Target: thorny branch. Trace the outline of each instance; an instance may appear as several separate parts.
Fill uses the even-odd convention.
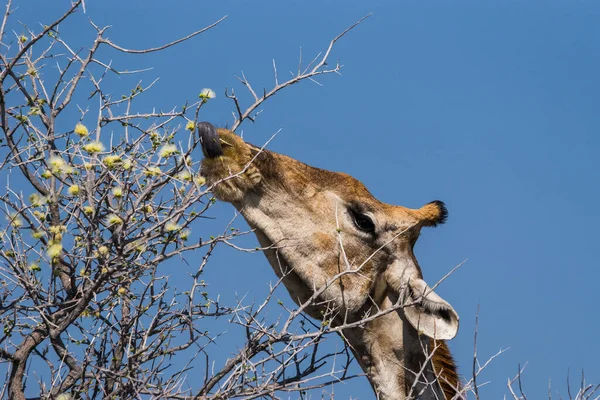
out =
[[[84,1],[75,1],[63,16],[36,32],[27,30],[12,40],[5,34],[11,25],[12,1],[8,1],[0,29],[0,115],[2,133],[0,175],[6,182],[6,195],[0,196],[1,212],[7,223],[0,226],[3,243],[0,249],[0,365],[6,367],[6,383],[0,390],[0,397],[22,400],[30,392],[37,398],[53,399],[62,394],[80,398],[222,398],[226,396],[251,398],[271,396],[278,391],[301,393],[355,377],[347,372],[352,359],[348,348],[329,352],[320,345],[336,328],[324,328],[296,312],[290,312],[291,322],[282,331],[280,323],[265,319],[279,283],[257,309],[240,301],[229,307],[203,277],[218,243],[243,251],[262,251],[241,248],[233,239],[248,233],[235,228],[236,217],[219,233],[194,233],[206,218],[214,200],[199,173],[199,162],[192,159],[200,143],[192,131],[208,98],[167,111],[140,112],[134,107],[139,97],[152,89],[154,83],[135,82],[132,89],[119,98],[104,89],[116,78],[123,81],[137,71],[124,72],[99,55],[102,48],[126,54],[154,53],[188,40],[222,23],[226,17],[165,45],[140,50],[128,49],[104,37],[107,29],[91,24],[97,36],[85,51],[73,50],[58,28],[84,6]],[[224,316],[245,328],[246,341],[240,354],[222,363],[211,350],[223,335],[218,328],[206,330]],[[316,59],[297,76],[260,97],[254,92],[255,104],[240,114],[240,122],[250,118],[257,106],[283,88],[304,79],[339,70],[340,64],[330,70],[323,69],[333,45],[358,22],[334,39],[320,62]],[[176,291],[172,284],[177,275],[187,277],[188,287]],[[189,265],[184,255],[192,251],[201,252],[201,260]],[[165,262],[177,257],[187,268],[165,267]],[[201,385],[187,377],[191,370],[206,377]],[[55,63],[57,74],[47,73],[45,62]],[[25,181],[16,184],[12,176],[25,177]],[[245,87],[254,91],[243,73]],[[80,115],[73,121],[73,111]]]
[[[333,68],[325,68],[331,52],[335,44],[350,31],[372,15],[368,14],[347,28],[331,40],[325,52],[317,54],[315,58],[302,69],[302,56],[300,53],[300,59],[297,73],[293,77],[286,81],[281,83],[279,81],[276,65],[273,59],[273,65],[275,82],[275,86],[269,90],[263,89],[262,96],[258,96],[249,81],[244,74],[238,80],[246,87],[253,97],[254,102],[243,111],[239,99],[233,90],[225,89],[225,96],[231,99],[234,103],[236,111],[234,115],[234,121],[231,130],[234,131],[247,119],[253,122],[260,112],[254,113],[265,101],[281,90],[291,85],[307,79],[319,84],[314,78],[318,76],[333,73],[339,73],[342,67],[338,60]]]
[[[207,258],[215,246],[245,233],[234,229],[204,240],[191,241],[189,228],[213,203],[198,173],[198,164],[189,157],[200,142],[192,137],[185,146],[173,144],[178,129],[169,125],[185,118],[186,110],[200,110],[202,101],[180,111],[133,114],[130,106],[147,87],[140,85],[116,102],[103,88],[108,73],[117,71],[98,58],[98,51],[103,45],[128,54],[158,51],[187,40],[221,23],[222,19],[185,37],[158,48],[136,51],[127,50],[102,37],[107,28],[97,29],[97,37],[84,56],[72,50],[57,28],[84,3],[75,1],[64,15],[35,34],[29,30],[12,41],[5,35],[13,8],[9,0],[0,29],[0,112],[3,150],[2,177],[7,180],[6,194],[0,198],[7,223],[0,227],[3,243],[0,249],[0,322],[3,328],[0,357],[9,374],[1,392],[10,399],[25,399],[26,382],[34,382],[26,368],[46,363],[52,379],[37,381],[41,398],[54,398],[65,391],[87,397],[126,397],[134,394],[153,393],[162,398],[181,394],[182,371],[168,373],[171,357],[192,347],[197,354],[215,339],[197,327],[200,320],[233,312],[212,298],[199,305],[190,293],[169,290],[169,279],[158,268],[166,260],[200,248],[209,248]],[[98,119],[94,129],[73,121],[67,129],[57,118],[76,101],[83,101],[84,82],[88,77],[95,90],[90,97],[99,99]],[[110,139],[110,148],[105,150],[106,137],[100,129],[111,124],[136,132]],[[43,63],[52,57],[60,71],[57,80],[46,79]],[[29,188],[10,181],[17,169],[30,184]],[[86,119],[87,108],[80,109],[82,121]],[[194,286],[195,293],[205,288],[206,284]],[[127,105],[125,113],[116,108],[121,104]]]

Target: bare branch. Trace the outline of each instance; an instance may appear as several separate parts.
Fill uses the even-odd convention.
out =
[[[315,65],[309,70],[310,64],[304,71],[300,72],[300,66],[297,74],[287,81],[282,83],[279,83],[274,62],[275,86],[268,92],[265,90],[262,96],[258,97],[251,87],[247,79],[243,76],[242,82],[250,91],[255,99],[255,103],[251,104],[243,113],[239,108],[237,98],[227,97],[234,99],[236,107],[238,110],[238,117],[232,125],[231,130],[234,131],[247,119],[253,121],[252,113],[259,107],[269,98],[273,96],[281,90],[287,87],[306,79],[312,79],[316,76],[324,74],[336,73],[341,69],[341,65],[337,62],[336,66],[330,69],[322,69],[327,63],[328,58],[336,42],[346,35],[346,34],[373,14],[368,14],[346,29],[331,40],[325,53]]]
[[[222,17],[222,18],[208,26],[194,32],[182,38],[176,40],[167,44],[153,48],[143,49],[139,50],[133,49],[128,49],[115,44],[106,38],[102,38],[100,42],[104,43],[117,50],[124,53],[137,54],[145,54],[160,51],[168,48],[188,40],[200,34],[205,32],[219,24],[227,18],[227,16]]]

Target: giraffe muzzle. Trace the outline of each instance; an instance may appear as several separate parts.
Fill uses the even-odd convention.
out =
[[[215,126],[208,122],[200,122],[197,126],[198,132],[200,136],[204,155],[209,158],[215,158],[223,155],[223,151],[220,142],[219,136],[215,127]]]

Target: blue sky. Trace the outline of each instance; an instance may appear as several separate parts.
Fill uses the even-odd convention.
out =
[[[273,86],[272,59],[276,59],[280,75],[296,69],[300,46],[306,60],[325,48],[331,38],[370,11],[375,14],[338,43],[330,59],[344,64],[342,75],[322,78],[323,88],[309,82],[293,86],[266,103],[256,124],[243,126],[244,138],[259,145],[282,128],[270,148],[315,166],[348,173],[363,181],[378,199],[415,208],[437,198],[446,202],[450,213],[447,225],[423,232],[415,251],[428,281],[433,283],[466,258],[468,262],[437,290],[461,315],[460,333],[450,344],[462,375],[470,376],[476,311],[479,304],[479,355],[483,360],[505,347],[511,349],[495,360],[479,380],[491,382],[479,392],[485,398],[500,398],[507,393],[506,381],[516,373],[518,364],[527,364],[523,382],[530,399],[547,395],[548,381],[565,396],[567,371],[576,381],[582,368],[591,381],[600,382],[597,299],[600,270],[597,258],[600,185],[600,114],[598,108],[600,93],[600,3],[580,1],[370,1],[285,1],[87,1],[87,14],[76,17],[60,31],[82,47],[92,36],[86,17],[101,25],[112,25],[108,37],[125,47],[142,48],[166,43],[227,15],[227,21],[208,33],[159,54],[126,58],[106,53],[118,68],[154,68],[138,77],[147,82],[161,78],[142,106],[167,109],[196,98],[201,88],[212,87],[219,96],[203,110],[202,118],[221,126],[231,123],[232,103],[222,95],[227,85],[243,93],[235,77],[243,70],[256,88]],[[210,273],[213,293],[230,296],[235,292],[259,299],[274,276],[263,255],[240,253],[222,247],[216,254]],[[15,17],[30,24],[48,21],[67,7],[69,1],[21,1]],[[336,398],[373,398],[366,380],[355,380],[335,388]],[[225,225],[234,211],[230,205],[220,205],[211,212]],[[129,90],[128,77],[114,87]],[[252,237],[241,241],[252,246]]]

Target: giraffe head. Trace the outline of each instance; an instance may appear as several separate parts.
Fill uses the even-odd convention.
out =
[[[283,280],[294,301],[301,304],[319,291],[318,304],[308,309],[309,314],[319,318],[324,309],[332,310],[345,321],[358,320],[374,305],[381,304],[385,298],[403,302],[407,305],[398,313],[418,332],[435,339],[449,339],[455,336],[458,328],[458,315],[451,306],[434,292],[423,279],[422,272],[413,252],[413,248],[423,227],[432,227],[445,222],[448,213],[442,201],[433,201],[418,209],[386,204],[375,199],[362,183],[347,174],[327,171],[309,166],[292,158],[251,145],[235,134],[225,129],[217,129],[208,123],[199,123],[198,128],[202,139],[205,158],[202,163],[202,172],[216,197],[235,206],[254,230],[274,270]]]

